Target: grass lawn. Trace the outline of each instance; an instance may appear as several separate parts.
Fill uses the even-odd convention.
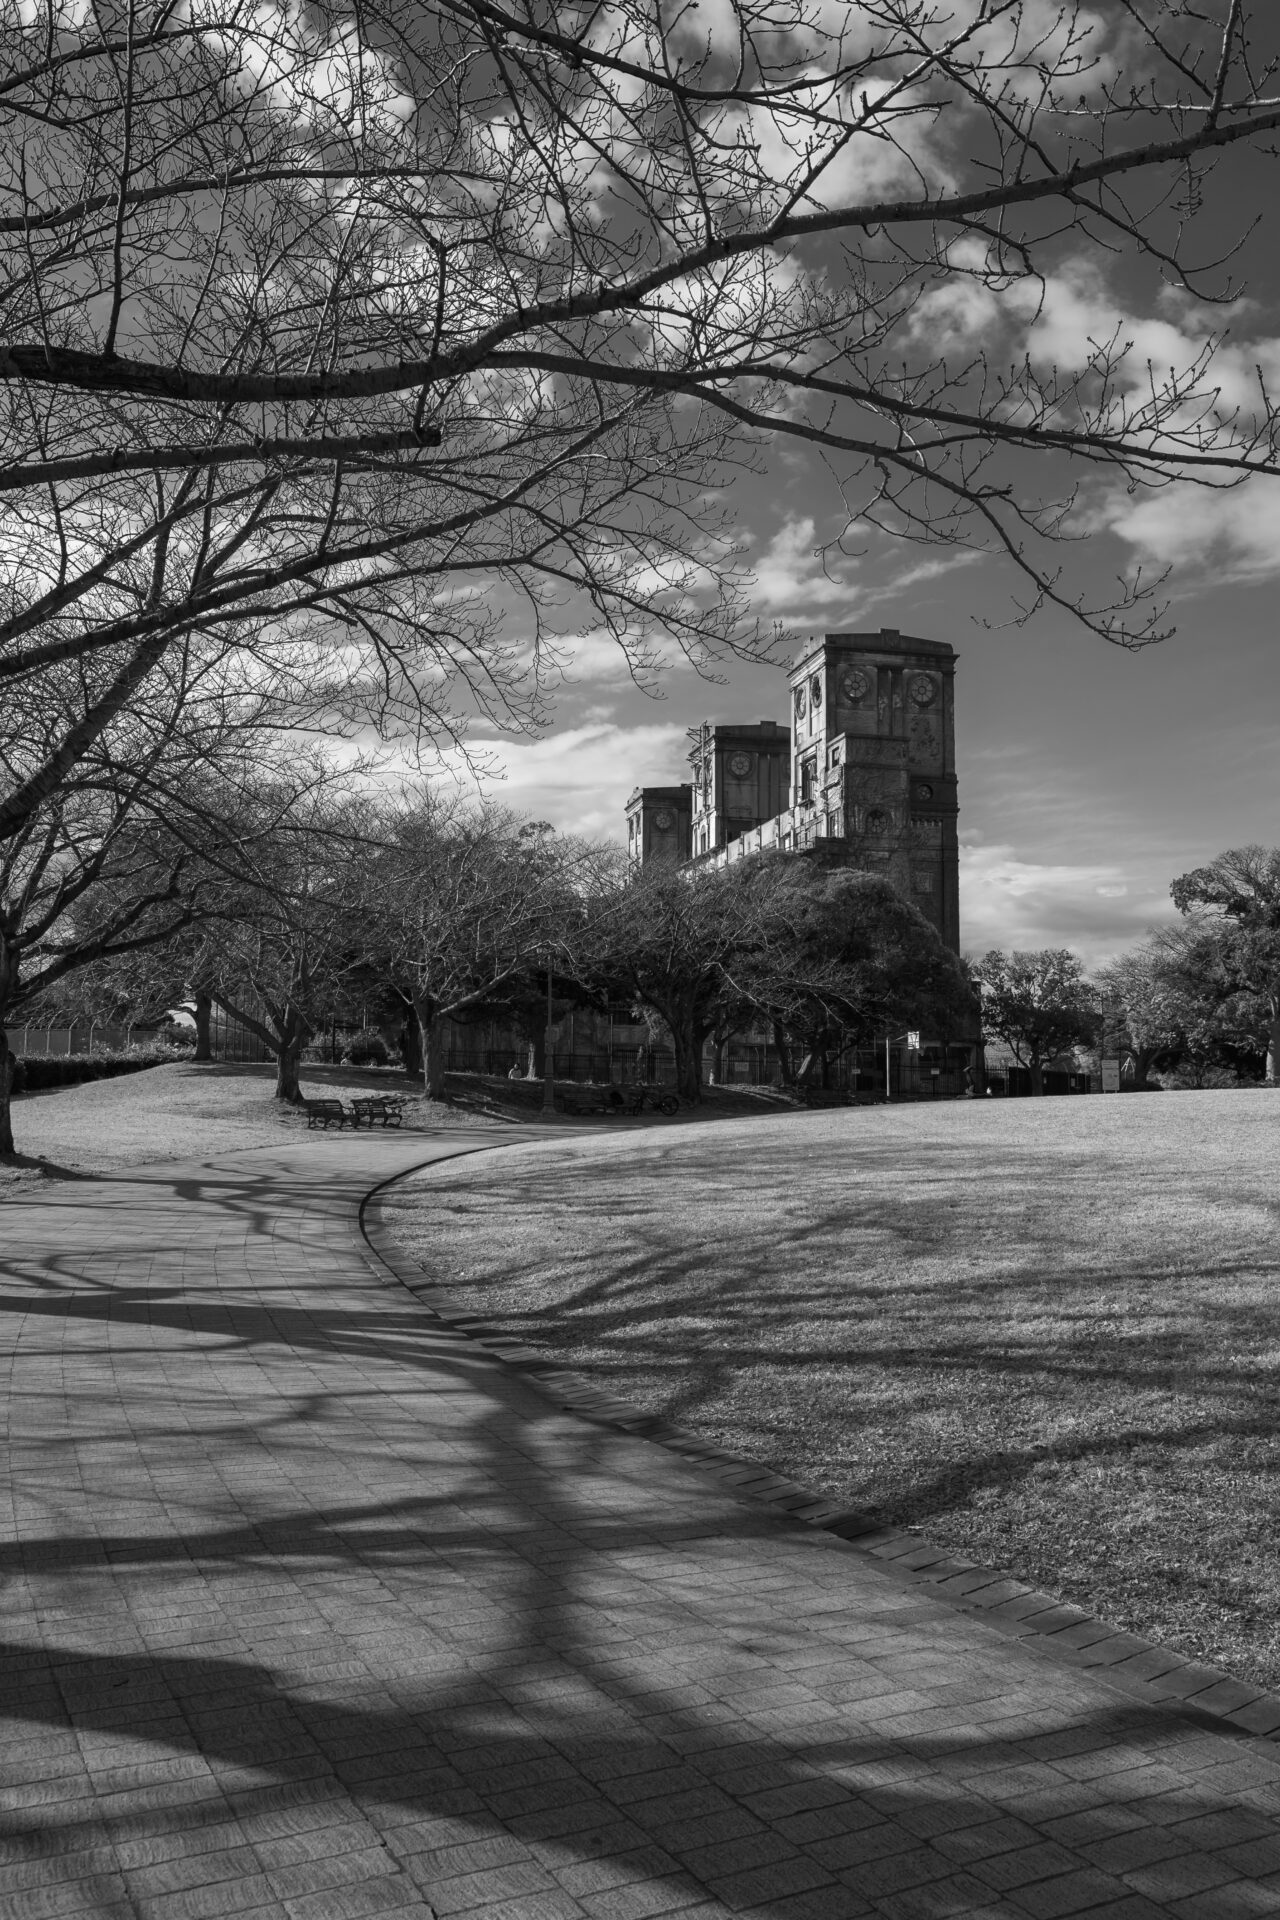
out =
[[[1280,1689],[1280,1298],[1276,1246],[1280,1094],[1261,1091],[980,1102],[775,1116],[540,1142],[422,1174],[386,1203],[389,1226],[432,1275],[479,1313],[636,1401],[807,1483],[1101,1612],[1107,1619]]]
[[[307,1130],[304,1116],[273,1101],[274,1065],[176,1062],[107,1080],[20,1095],[13,1101],[13,1127],[19,1164],[0,1168],[0,1199],[53,1178],[106,1172],[157,1161],[207,1157],[232,1150],[273,1145]],[[304,1094],[347,1099],[375,1092],[412,1093],[404,1077],[374,1070],[304,1065],[301,1081]],[[483,1126],[485,1121],[417,1096],[406,1109],[406,1127]]]

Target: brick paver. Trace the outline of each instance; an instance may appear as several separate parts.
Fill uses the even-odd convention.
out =
[[[5,1388],[13,1471],[3,1518],[4,1729],[0,1747],[0,1910],[7,1916],[232,1916],[292,1920],[435,1913],[470,1920],[613,1920],[988,1915],[1232,1920],[1280,1910],[1280,1749],[1183,1704],[1185,1692],[1141,1698],[1086,1661],[1098,1635],[1070,1623],[1063,1649],[1016,1632],[1022,1588],[957,1566],[959,1597],[941,1597],[951,1562],[885,1534],[868,1551],[775,1508],[615,1423],[557,1405],[553,1378],[537,1384],[425,1310],[364,1247],[356,1211],[371,1185],[425,1159],[493,1144],[493,1135],[305,1139],[288,1148],[63,1185],[5,1209]],[[964,1594],[992,1589],[1003,1620],[963,1610]]]

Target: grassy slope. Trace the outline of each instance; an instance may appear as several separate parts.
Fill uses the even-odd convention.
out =
[[[525,1147],[421,1177],[388,1209],[392,1227],[437,1278],[481,1312],[650,1408],[661,1409],[731,1448],[1097,1609],[1113,1620],[1273,1686],[1280,1686],[1280,1556],[1275,1527],[1280,1475],[1280,1312],[1275,1245],[1280,1096],[1260,1092],[952,1104],[771,1118]]]
[[[16,1168],[0,1169],[0,1197],[65,1173],[89,1174],[162,1160],[197,1158],[243,1148],[272,1145],[306,1130],[305,1118],[273,1101],[274,1067],[236,1063],[204,1065],[180,1062],[109,1080],[19,1096],[13,1104],[13,1128],[20,1161]],[[404,1077],[345,1067],[305,1066],[302,1075],[303,1093],[348,1099],[372,1092],[407,1092]],[[484,1125],[480,1121],[418,1098],[412,1101],[405,1116],[407,1125]]]

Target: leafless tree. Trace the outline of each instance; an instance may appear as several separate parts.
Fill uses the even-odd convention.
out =
[[[743,862],[727,868],[683,872],[665,863],[650,864],[630,874],[616,873],[613,885],[596,889],[590,901],[583,953],[583,973],[654,1016],[671,1038],[678,1094],[691,1104],[702,1101],[703,1046],[715,1032],[732,1032],[753,1015],[753,1002],[733,981],[733,962],[758,939],[766,912],[755,865]]]
[[[1210,265],[1225,251],[1207,168],[1231,147],[1264,154],[1280,121],[1274,13],[1258,0],[1127,0],[1096,10],[1073,0],[724,0],[712,7],[471,0],[283,6],[4,0],[0,10],[0,245],[4,246],[1,487],[6,504],[0,673],[11,681],[75,658],[94,681],[81,731],[128,699],[176,644],[231,652],[237,673],[345,717],[446,730],[478,703],[509,718],[537,706],[557,625],[603,621],[638,659],[655,621],[697,653],[750,639],[735,552],[715,500],[765,432],[822,448],[857,520],[920,539],[991,545],[1025,575],[1031,602],[1063,600],[1108,637],[1134,642],[1158,630],[1141,581],[1108,608],[1085,605],[1044,557],[1082,473],[1159,486],[1178,476],[1220,485],[1275,468],[1273,409],[1263,383],[1244,410],[1214,379],[1212,341],[1175,368],[1135,366],[1122,329],[1084,345],[1078,366],[1042,366],[1019,344],[1051,278],[1082,249],[1103,250],[1200,298],[1233,291]],[[946,344],[967,301],[991,350]]]
[[[302,1051],[331,1011],[346,979],[361,962],[361,882],[371,847],[365,828],[367,810],[322,763],[313,759],[296,765],[291,782],[275,778],[240,796],[224,846],[217,859],[216,912],[203,916],[199,943],[181,942],[178,957],[189,958],[186,983],[194,996],[200,990],[264,1043],[277,1062],[275,1098],[295,1105],[301,1100],[300,1065]]]
[[[115,792],[100,774],[50,803],[20,831],[0,843],[0,1159],[15,1153],[10,1105],[14,1067],[4,1030],[17,1009],[58,992],[66,993],[79,969],[123,959],[164,941],[189,924],[200,910],[200,867],[192,833],[176,833],[144,809],[135,809],[133,791]]]
[[[370,832],[382,845],[368,859],[362,898],[362,933],[365,957],[417,1027],[426,1093],[440,1099],[444,1090],[443,1021],[497,998],[537,967],[566,968],[583,921],[584,901],[601,867],[616,864],[616,851],[558,834],[492,805],[469,806],[443,793],[426,791],[378,809]]]
[[[568,633],[604,626],[642,675],[659,629],[700,660],[756,644],[729,486],[770,434],[817,449],[843,493],[851,525],[1001,553],[1026,582],[1025,607],[1058,600],[1107,637],[1135,645],[1161,631],[1149,582],[1132,579],[1111,605],[1092,605],[1057,570],[1076,486],[1232,485],[1276,470],[1274,412],[1265,380],[1223,382],[1199,302],[1234,295],[1210,162],[1235,148],[1265,166],[1280,118],[1274,14],[1257,0],[1123,0],[1098,11],[1071,0],[720,0],[714,5],[530,6],[526,0],[260,4],[260,0],[0,0],[0,844],[35,845],[65,813],[96,755],[115,797],[163,796],[166,757],[196,765],[206,743],[300,729],[439,742],[480,711],[511,725],[535,722]],[[1146,291],[1153,273],[1192,316],[1180,365],[1148,367],[1117,320],[1060,367],[1036,355],[1033,322],[1085,250]]]

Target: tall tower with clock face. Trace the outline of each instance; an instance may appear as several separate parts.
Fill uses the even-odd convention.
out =
[[[715,864],[777,851],[809,854],[837,863],[881,872],[931,921],[945,944],[959,952],[958,849],[954,711],[955,650],[948,644],[883,628],[876,632],[840,632],[812,638],[799,653],[789,675],[787,723],[706,723],[690,732],[692,780],[688,786],[637,789],[627,803],[629,852],[636,864],[658,859]]]
[[[840,843],[839,857],[853,865],[882,870],[936,927],[945,944],[959,951],[957,792],[954,738],[955,651],[947,644],[882,629],[876,633],[835,633],[813,640],[799,653],[789,677],[792,733],[790,827],[781,834],[782,844],[799,850],[827,842]]]
[[[693,857],[718,853],[786,807],[790,772],[790,738],[788,729],[773,720],[753,723],[707,723],[690,731],[693,804],[691,823]]]
[[[691,851],[690,820],[693,798],[691,785],[684,784],[675,786],[636,788],[627,802],[628,856],[632,865],[654,862],[683,863],[689,859]]]

